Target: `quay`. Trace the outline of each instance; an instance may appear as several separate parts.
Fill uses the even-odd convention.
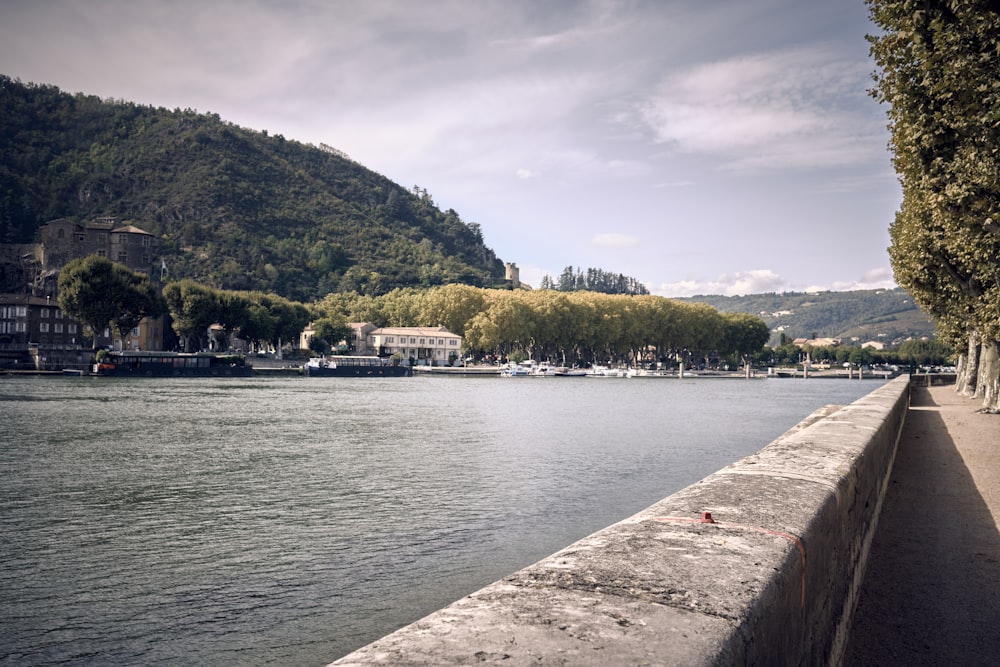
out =
[[[958,395],[951,386],[929,385],[915,380],[911,389],[911,401],[853,622],[844,663],[851,666],[902,665],[1000,665],[1000,428],[1000,416],[977,413],[978,402]]]
[[[333,665],[458,665],[462,664],[545,665],[786,665],[986,665],[1000,662],[1000,545],[996,523],[1000,513],[1000,416],[976,414],[977,402],[956,395],[943,377],[896,378],[851,405],[825,407],[760,451],[631,516],[336,661]]]

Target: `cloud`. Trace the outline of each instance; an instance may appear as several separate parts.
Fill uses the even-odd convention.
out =
[[[638,244],[640,239],[634,236],[616,233],[604,233],[596,234],[592,239],[592,243],[597,246],[611,248],[618,248],[634,246]]]
[[[712,154],[722,156],[729,169],[839,166],[855,164],[882,154],[884,141],[856,128],[872,128],[864,112],[859,112],[857,102],[865,93],[869,64],[842,58],[821,46],[730,58],[695,66],[665,78],[648,98],[639,104],[639,116],[653,134],[654,140],[684,154]]]
[[[830,289],[837,291],[866,290],[881,289],[889,289],[897,287],[891,269],[884,267],[878,267],[865,272],[860,279],[854,281],[834,282]]]
[[[523,168],[518,168],[515,173],[518,178],[526,180],[537,178],[540,174],[537,172],[529,169]]]
[[[766,269],[760,269],[721,275],[714,280],[705,281],[687,280],[670,283],[663,283],[651,291],[659,295],[669,297],[684,297],[709,294],[730,296],[790,290],[790,286],[788,281],[773,271]]]
[[[649,287],[654,294],[667,297],[686,297],[702,295],[714,295],[735,296],[775,292],[813,292],[891,289],[896,287],[891,270],[885,267],[878,267],[866,271],[859,279],[851,281],[835,281],[828,285],[815,284],[806,286],[796,285],[770,269],[763,269],[723,274],[712,280],[684,280],[671,283],[663,283],[656,287]]]

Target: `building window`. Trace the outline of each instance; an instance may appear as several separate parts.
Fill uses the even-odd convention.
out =
[[[438,345],[440,346],[444,346],[444,340],[442,339],[438,339]]]
[[[457,346],[458,341],[455,339],[450,339],[449,341],[449,345],[453,346]]]
[[[416,339],[412,337],[409,340],[410,344],[416,344]]]
[[[49,318],[49,309],[47,308],[42,308],[41,311],[41,317],[46,319]]]
[[[17,309],[17,316],[20,317],[26,317],[27,313],[26,306],[18,306]]]
[[[420,345],[424,345],[425,343],[425,339],[422,338],[418,340]]]
[[[67,329],[68,333],[75,334],[77,333],[77,326],[75,323],[71,323],[67,325]]]
[[[118,261],[124,264],[127,260],[127,252],[123,250],[118,252]]]
[[[141,245],[144,247],[149,247],[151,239],[147,236],[143,236],[142,238]]]
[[[17,321],[16,324],[16,331],[21,333],[25,332],[26,328],[26,325],[24,321]]]
[[[58,307],[55,311],[55,318],[58,319],[62,319],[63,317],[63,313],[60,308],[59,310]]]
[[[56,323],[54,326],[54,332],[57,333],[63,333],[63,324],[61,323]]]
[[[85,234],[77,234],[76,237],[77,241],[81,242],[85,242],[86,238]]]
[[[106,257],[106,251],[103,249],[99,249],[97,252],[98,256],[104,258],[102,257]]]
[[[39,328],[40,332],[47,333],[49,330],[49,325],[47,322],[43,322],[39,324]]]
[[[146,264],[150,263],[150,255],[147,253],[143,253],[142,256],[142,261],[145,265]]]

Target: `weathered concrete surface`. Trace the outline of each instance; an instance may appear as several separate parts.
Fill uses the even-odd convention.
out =
[[[850,406],[817,414],[767,447],[644,510],[341,659],[335,665],[433,665],[491,663],[510,665],[600,665],[821,664],[838,661],[907,406],[907,378],[896,379]],[[713,523],[701,522],[707,511]]]

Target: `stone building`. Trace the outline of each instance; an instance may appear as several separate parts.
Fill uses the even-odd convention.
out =
[[[39,231],[39,244],[0,244],[0,368],[15,368],[47,370],[87,367],[92,347],[109,347],[115,343],[110,330],[98,332],[93,341],[84,333],[82,325],[61,311],[58,305],[58,276],[61,269],[72,260],[93,255],[104,257],[155,278],[155,236],[135,226],[119,224],[109,217],[81,224],[67,219],[57,219],[43,225]],[[163,350],[165,328],[164,317],[153,320],[143,320],[127,339],[127,345],[135,349]]]

